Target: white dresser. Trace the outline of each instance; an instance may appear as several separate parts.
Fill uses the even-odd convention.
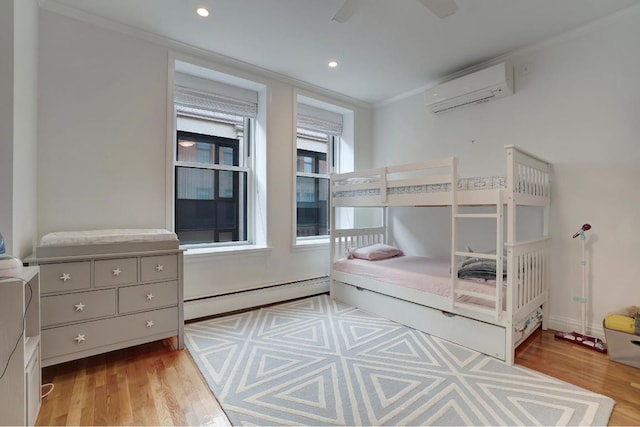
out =
[[[84,244],[39,246],[35,255],[26,261],[40,266],[41,308],[41,343],[42,365],[47,366],[122,348],[170,337],[177,336],[177,345],[179,349],[183,348],[183,257],[177,240],[143,242],[91,243]]]
[[[38,269],[33,267],[0,270],[0,425],[35,425],[41,403],[40,335],[39,284]]]

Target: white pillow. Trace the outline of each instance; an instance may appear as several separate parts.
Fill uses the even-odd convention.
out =
[[[395,247],[389,245],[383,244],[378,243],[373,245],[363,247],[355,249],[349,251],[348,258],[357,258],[367,260],[380,260],[389,258],[400,255],[404,255],[402,251]]]

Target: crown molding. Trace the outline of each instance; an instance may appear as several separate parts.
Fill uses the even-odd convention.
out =
[[[513,57],[528,55],[540,50],[552,47],[589,34],[610,26],[626,18],[640,13],[640,3],[623,9],[558,35],[547,38],[531,45],[520,48],[491,59],[457,71],[438,79],[433,80],[417,88],[397,95],[388,99],[374,103],[372,107],[379,108],[397,102],[421,93],[437,85],[508,60]]]
[[[243,72],[248,73],[310,91],[356,107],[371,109],[373,104],[311,84],[307,82],[282,74],[236,59],[158,34],[115,21],[62,4],[52,0],[38,0],[38,5],[45,10],[99,27],[146,41],[180,53],[195,56],[208,61]]]

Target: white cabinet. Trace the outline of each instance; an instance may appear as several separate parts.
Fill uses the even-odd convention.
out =
[[[41,400],[40,324],[39,276],[37,267],[27,267],[0,271],[0,376],[0,425],[34,425],[40,408]]]
[[[165,242],[159,245],[147,244],[142,250],[135,244],[92,245],[56,248],[48,248],[47,256],[28,257],[26,262],[39,265],[41,270],[42,348],[42,367],[165,338],[176,336],[178,349],[183,347],[183,256],[176,240],[169,249]]]

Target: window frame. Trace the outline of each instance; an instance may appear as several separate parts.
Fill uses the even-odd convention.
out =
[[[243,132],[243,139],[237,142],[237,166],[218,163],[209,163],[178,160],[178,153],[180,141],[187,140],[197,143],[201,142],[210,144],[215,147],[214,154],[215,160],[220,157],[219,147],[232,146],[232,143],[224,141],[234,139],[217,135],[212,135],[176,129],[176,136],[174,170],[175,181],[173,194],[174,198],[174,231],[178,234],[178,203],[179,199],[178,172],[179,168],[215,171],[216,180],[214,184],[212,201],[225,201],[231,199],[237,203],[239,212],[236,220],[236,225],[233,229],[238,235],[239,240],[195,243],[184,243],[184,247],[206,247],[227,246],[233,244],[250,244],[249,227],[249,204],[251,175],[251,168],[242,165],[248,164],[250,160],[246,154],[248,150],[242,146],[250,145],[250,141],[246,141],[247,132]],[[222,197],[219,193],[219,180],[220,172],[224,171],[245,173],[246,185],[242,185],[240,178],[234,178],[234,189],[238,192],[232,197]],[[252,119],[245,117],[243,121],[245,128],[250,128]],[[217,240],[221,231],[215,228],[212,232]],[[239,239],[242,234],[245,239]]]
[[[330,221],[331,215],[330,179],[332,173],[336,172],[338,163],[337,158],[340,151],[336,148],[340,142],[340,136],[336,135],[326,134],[326,141],[327,149],[326,154],[327,174],[317,173],[300,172],[297,167],[299,154],[300,151],[314,153],[314,151],[299,148],[298,144],[300,138],[313,140],[314,138],[300,132],[300,128],[296,127],[295,160],[294,199],[294,233],[296,244],[328,243],[330,237],[332,225]],[[297,182],[299,177],[303,177],[327,180],[327,201],[326,224],[327,233],[307,236],[298,236],[298,230],[299,226],[298,219],[298,186]],[[320,192],[319,186],[316,180],[315,191]],[[314,163],[319,166],[319,159],[316,157]]]

